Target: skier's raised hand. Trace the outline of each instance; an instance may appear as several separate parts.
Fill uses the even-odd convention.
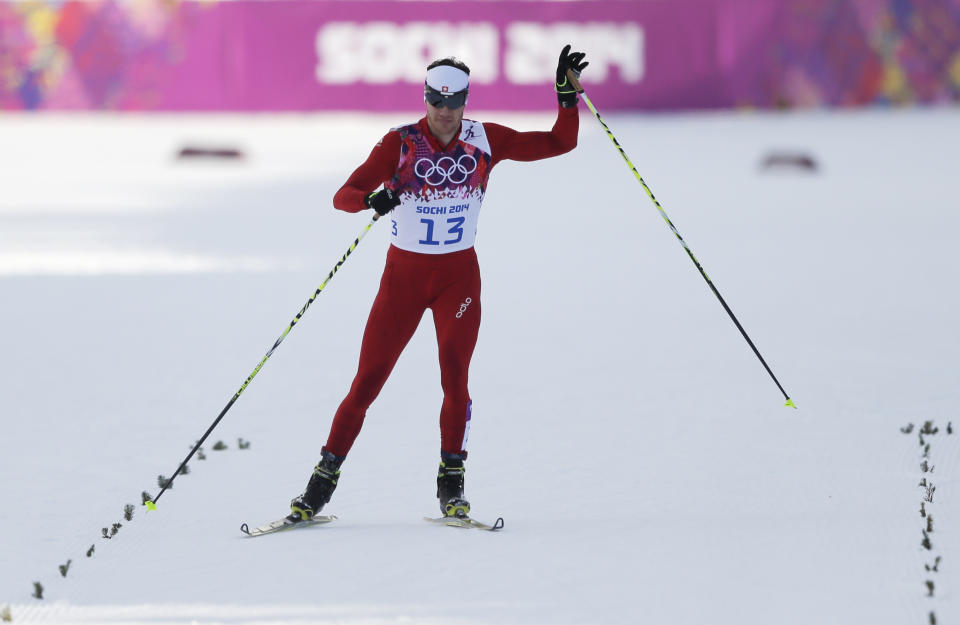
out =
[[[567,70],[572,70],[577,77],[589,63],[583,61],[586,53],[578,52],[571,52],[571,45],[567,44],[561,51],[557,67],[555,88],[558,96],[559,103],[566,108],[576,106],[577,102],[577,91],[569,81],[567,74]]]

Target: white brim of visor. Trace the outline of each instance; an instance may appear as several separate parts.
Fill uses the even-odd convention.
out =
[[[442,94],[453,94],[468,88],[469,84],[469,76],[461,70],[451,66],[441,65],[428,70],[426,77],[426,84],[433,89]]]

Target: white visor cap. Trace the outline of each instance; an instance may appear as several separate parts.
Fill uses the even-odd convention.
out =
[[[457,68],[445,65],[441,65],[428,70],[426,77],[426,85],[435,90],[443,94],[453,94],[467,89],[469,85],[469,75]]]

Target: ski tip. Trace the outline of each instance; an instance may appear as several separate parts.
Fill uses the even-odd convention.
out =
[[[798,408],[792,399],[788,398],[787,399],[785,403],[785,407],[791,407],[795,409],[799,409]]]
[[[148,511],[156,511],[157,509],[156,504],[152,501],[148,500],[143,504],[147,507]]]

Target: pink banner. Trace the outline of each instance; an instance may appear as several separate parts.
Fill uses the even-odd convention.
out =
[[[0,2],[0,109],[220,111],[411,110],[422,107],[422,83],[427,63],[453,54],[471,66],[471,109],[549,110],[555,103],[551,85],[559,51],[566,42],[585,52],[590,63],[582,79],[593,100],[605,110],[823,106],[960,101],[960,0],[661,0],[392,2],[388,1],[247,1],[111,0]]]
[[[209,102],[196,99],[204,84],[218,84],[222,99],[216,108],[255,110],[305,110],[358,109],[374,111],[421,107],[425,68],[431,61],[453,54],[471,66],[471,107],[486,109],[549,109],[553,104],[552,83],[559,51],[566,42],[586,51],[591,64],[586,78],[594,94],[612,108],[704,105],[709,98],[709,87],[697,78],[711,74],[711,17],[691,10],[692,19],[661,3],[652,3],[641,12],[636,2],[459,2],[455,5],[432,2],[317,2],[229,2],[216,7],[217,62],[210,62],[211,28],[195,29],[185,44],[189,62],[181,66],[168,92],[178,97],[163,103],[164,108],[205,108]],[[670,41],[681,25],[696,43],[677,46]],[[202,7],[191,14],[196,21],[209,16]],[[647,50],[659,50],[652,60],[646,57]]]

